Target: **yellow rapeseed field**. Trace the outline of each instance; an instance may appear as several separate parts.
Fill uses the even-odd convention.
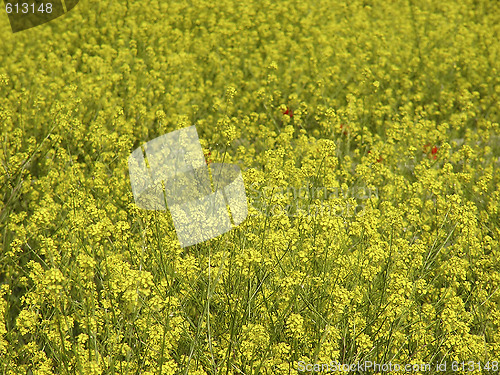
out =
[[[145,374],[284,374],[332,372],[335,365],[366,363],[412,365],[412,373],[430,373],[413,366],[446,364],[448,373],[500,373],[500,6],[496,0],[247,0],[176,0],[110,1],[82,0],[70,13],[37,27],[12,34],[5,8],[0,13],[0,374]],[[250,214],[241,225],[219,237],[185,248],[180,247],[169,211],[142,210],[134,204],[127,161],[131,151],[162,134],[195,125],[208,162],[237,164],[242,170]],[[401,373],[395,370],[357,369],[358,373]]]

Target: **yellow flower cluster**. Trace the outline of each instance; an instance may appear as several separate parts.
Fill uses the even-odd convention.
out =
[[[1,16],[0,91],[0,372],[7,374],[288,374],[297,372],[297,363],[388,361],[404,364],[474,361],[486,365],[500,360],[500,42],[500,7],[492,0],[393,1],[349,0],[258,0],[102,2],[87,0],[62,17],[32,29],[10,35],[7,17]],[[208,163],[236,163],[242,171],[248,199],[248,218],[225,235],[181,249],[170,213],[141,210],[134,203],[128,171],[129,153],[155,137],[195,124]]]

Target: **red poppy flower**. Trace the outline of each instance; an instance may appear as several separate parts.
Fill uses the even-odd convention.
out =
[[[436,146],[434,146],[431,151],[431,155],[432,154],[434,159],[438,159],[437,158],[438,147]]]
[[[282,112],[284,113],[282,114],[289,115],[291,119],[293,116],[293,111],[289,108],[287,107],[286,111]]]
[[[423,148],[424,153],[426,153],[428,157],[432,157],[435,161],[437,158],[437,153],[439,148],[437,146],[433,145],[431,149],[431,145],[432,144],[428,143],[424,145]]]

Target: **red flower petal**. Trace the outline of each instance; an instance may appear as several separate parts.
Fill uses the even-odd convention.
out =
[[[283,114],[290,115],[288,116],[293,117],[293,111],[287,107],[286,111],[283,112]]]

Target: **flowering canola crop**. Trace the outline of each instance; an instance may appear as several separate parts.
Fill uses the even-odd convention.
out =
[[[362,362],[409,364],[472,361],[491,364],[500,358],[500,8],[492,0],[392,1],[353,0],[217,1],[140,1],[102,2],[87,0],[50,23],[12,34],[5,12],[0,17],[1,42],[0,53],[0,372],[7,374],[295,374],[298,363]],[[131,152],[153,138],[195,124],[208,162],[240,165],[249,201],[249,217],[232,231],[200,244],[181,249],[169,212],[140,210],[134,203],[126,162]]]

